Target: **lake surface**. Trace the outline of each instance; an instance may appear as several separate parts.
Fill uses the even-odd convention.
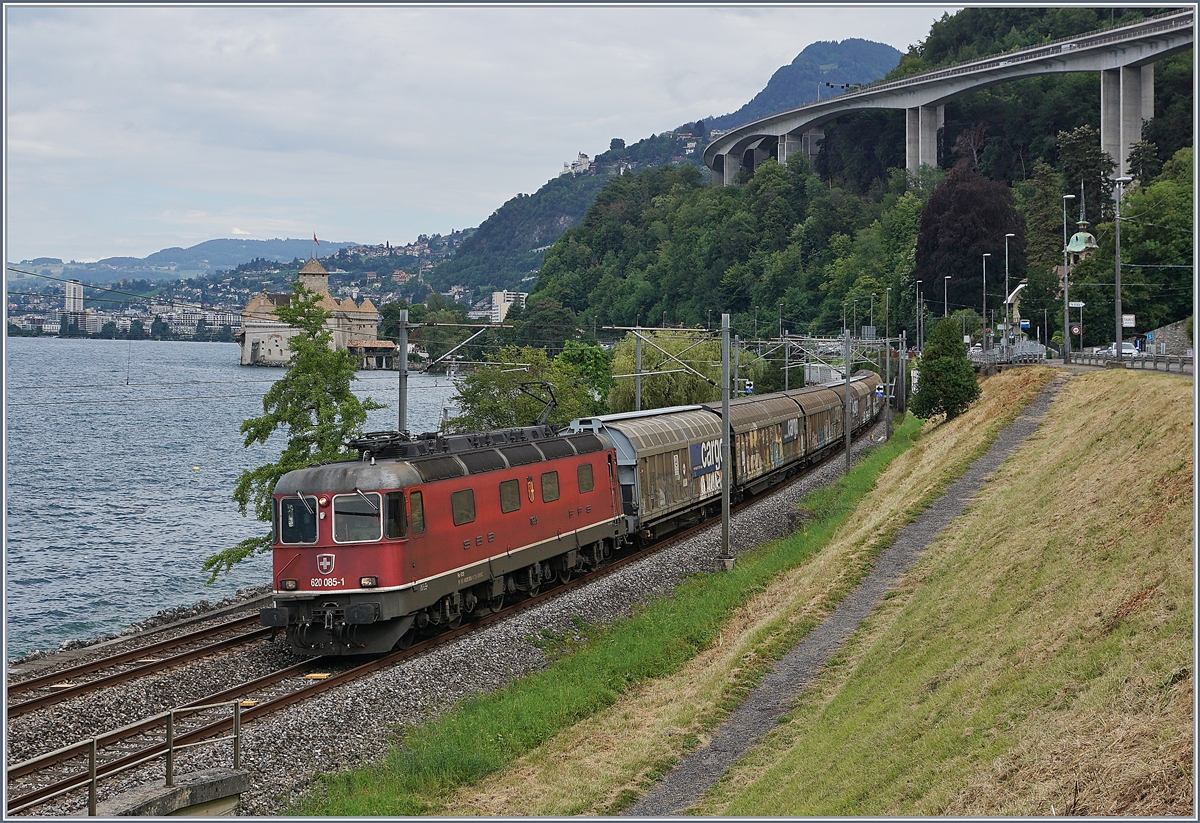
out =
[[[286,438],[278,433],[264,446],[242,447],[241,421],[262,414],[262,397],[282,370],[240,366],[237,344],[215,343],[8,338],[5,354],[5,653],[8,660],[33,650],[56,648],[62,641],[112,633],[166,608],[225,597],[242,587],[270,583],[270,556],[253,557],[208,587],[200,565],[207,556],[267,529],[264,523],[240,516],[230,494],[241,471],[276,460]],[[415,432],[434,430],[456,390],[449,378],[410,374],[409,429]],[[365,431],[396,429],[397,373],[360,371],[354,391],[388,406],[369,415]]]

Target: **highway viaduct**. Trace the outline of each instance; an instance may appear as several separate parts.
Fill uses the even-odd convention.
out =
[[[1016,79],[1055,73],[1098,71],[1101,76],[1101,146],[1117,164],[1116,175],[1126,175],[1130,147],[1140,139],[1143,121],[1153,118],[1154,62],[1194,46],[1194,12],[1190,8],[1146,18],[1136,23],[1062,39],[889,82],[878,83],[746,124],[719,137],[706,147],[703,158],[717,184],[731,184],[741,169],[751,170],[770,156],[785,164],[790,155],[800,152],[814,159],[824,124],[846,113],[868,109],[904,109],[906,113],[906,169],[913,173],[922,165],[937,165],[937,133],[944,122],[944,104],[974,91]]]

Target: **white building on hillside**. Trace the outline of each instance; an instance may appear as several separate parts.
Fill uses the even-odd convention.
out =
[[[492,303],[490,319],[494,323],[502,323],[511,308],[515,305],[523,309],[529,293],[504,291],[497,291],[492,293]]]

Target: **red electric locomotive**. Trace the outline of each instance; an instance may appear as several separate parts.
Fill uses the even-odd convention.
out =
[[[506,595],[520,591],[534,594],[545,583],[600,563],[624,537],[614,449],[595,434],[558,435],[543,425],[497,432],[409,437],[386,432],[350,443],[360,453],[359,459],[305,468],[285,474],[276,485],[274,517],[274,607],[261,610],[261,623],[285,629],[293,649],[312,656],[378,653],[409,645],[418,630],[427,626],[456,626],[464,615],[481,609],[499,610]]]

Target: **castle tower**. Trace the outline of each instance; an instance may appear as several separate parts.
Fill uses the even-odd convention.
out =
[[[318,293],[328,293],[328,273],[316,259],[312,257],[297,274],[301,282],[306,288]]]

